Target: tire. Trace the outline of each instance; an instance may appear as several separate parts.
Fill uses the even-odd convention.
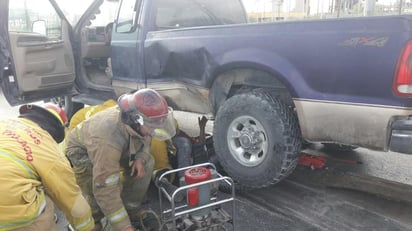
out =
[[[232,192],[232,187],[229,185],[225,183],[222,182],[224,181],[219,181],[218,188],[219,191],[227,194],[231,194]],[[241,194],[243,192],[242,187],[242,186],[237,183],[235,183],[235,193],[237,194]],[[247,188],[244,190],[247,191]]]
[[[354,150],[358,148],[359,147],[351,145],[347,145],[332,143],[322,143],[327,150],[330,151],[348,152]]]
[[[250,188],[262,188],[277,183],[287,176],[293,171],[297,164],[301,145],[301,136],[297,118],[293,111],[289,107],[276,97],[271,95],[263,89],[257,89],[250,92],[235,95],[227,100],[220,108],[215,119],[214,130],[214,144],[217,156],[224,170],[233,180],[241,185],[243,189]]]

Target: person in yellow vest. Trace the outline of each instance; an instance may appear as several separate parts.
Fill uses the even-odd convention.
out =
[[[152,178],[153,182],[157,185],[157,181],[160,176],[164,173],[169,170],[190,166],[192,163],[192,143],[187,134],[179,129],[177,122],[175,118],[176,130],[176,135],[172,139],[164,141],[160,141],[152,138],[151,149],[151,153],[154,158],[155,162],[154,169],[152,174]],[[181,183],[185,172],[178,172],[178,179]],[[169,175],[168,182],[166,183],[174,183],[174,175]]]
[[[77,181],[92,208],[93,216],[96,222],[96,230],[102,227],[101,218],[106,217],[114,231],[134,231],[133,224],[142,221],[142,210],[140,206],[148,189],[154,164],[154,160],[150,153],[150,147],[151,137],[160,140],[167,140],[175,135],[175,128],[172,108],[168,107],[166,100],[157,92],[151,89],[142,89],[132,93],[122,95],[118,100],[118,106],[108,108],[83,121],[70,131],[67,143],[66,154],[73,166]]]
[[[42,105],[24,105],[19,108],[20,114],[19,118],[0,119],[0,126],[0,230],[30,231],[39,230],[56,231],[57,227],[54,217],[54,203],[63,212],[71,225],[75,230],[88,231],[92,229],[94,225],[90,207],[81,193],[72,170],[66,158],[59,154],[58,145],[64,138],[64,128],[63,124],[67,119],[64,111],[57,106],[49,103]]]
[[[69,130],[73,129],[74,128],[80,123],[89,118],[96,113],[106,109],[110,107],[116,106],[117,104],[115,100],[110,99],[104,102],[104,103],[92,106],[89,106],[81,109],[74,114],[70,120],[69,125]]]

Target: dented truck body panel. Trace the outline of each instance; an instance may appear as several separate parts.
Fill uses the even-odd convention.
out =
[[[412,100],[395,96],[391,88],[394,74],[399,55],[406,42],[412,37],[411,23],[412,17],[406,16],[397,16],[389,18],[384,17],[321,21],[286,22],[271,24],[264,24],[194,28],[169,31],[159,31],[149,32],[145,41],[145,67],[147,82],[160,82],[177,81],[207,88],[211,87],[215,79],[219,74],[232,69],[241,68],[259,69],[270,73],[280,79],[289,90],[293,98],[378,105],[385,105],[397,107],[412,107]]]
[[[202,98],[188,97],[184,103],[175,102],[176,106],[185,105],[181,109],[203,113],[207,112],[215,114],[221,103],[229,97],[230,88],[237,84],[255,87],[273,88],[275,92],[280,84],[288,91],[296,106],[303,137],[312,141],[332,142],[337,140],[341,142],[381,150],[387,150],[390,133],[390,125],[395,116],[406,117],[412,113],[412,99],[396,96],[391,89],[399,55],[406,42],[412,37],[411,16],[397,16],[392,18],[382,17],[323,21],[285,22],[277,24],[225,26],[148,32],[145,43],[145,69],[148,86],[165,85],[175,86],[176,82],[187,87],[186,91],[195,91],[199,88],[212,90]],[[262,70],[271,77],[251,76],[243,78],[239,73],[231,77],[225,73],[238,69]],[[198,110],[192,105],[199,105],[202,101],[202,110]],[[205,103],[208,95],[210,104]],[[219,77],[230,79],[222,81]]]

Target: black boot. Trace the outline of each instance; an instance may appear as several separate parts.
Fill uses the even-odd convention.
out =
[[[154,211],[149,209],[150,210],[143,210],[139,212],[139,220],[140,221],[132,222],[133,227],[137,230],[142,231],[160,231],[161,227],[161,222],[159,217]]]

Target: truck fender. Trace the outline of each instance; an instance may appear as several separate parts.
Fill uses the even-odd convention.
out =
[[[248,86],[254,88],[271,88],[290,96],[286,103],[291,103],[291,98],[298,97],[296,89],[296,85],[304,84],[303,77],[296,67],[286,59],[280,56],[275,53],[253,48],[246,48],[232,51],[224,54],[216,60],[220,60],[219,65],[213,73],[210,96],[210,100],[215,114],[222,103],[233,94],[236,87]]]

